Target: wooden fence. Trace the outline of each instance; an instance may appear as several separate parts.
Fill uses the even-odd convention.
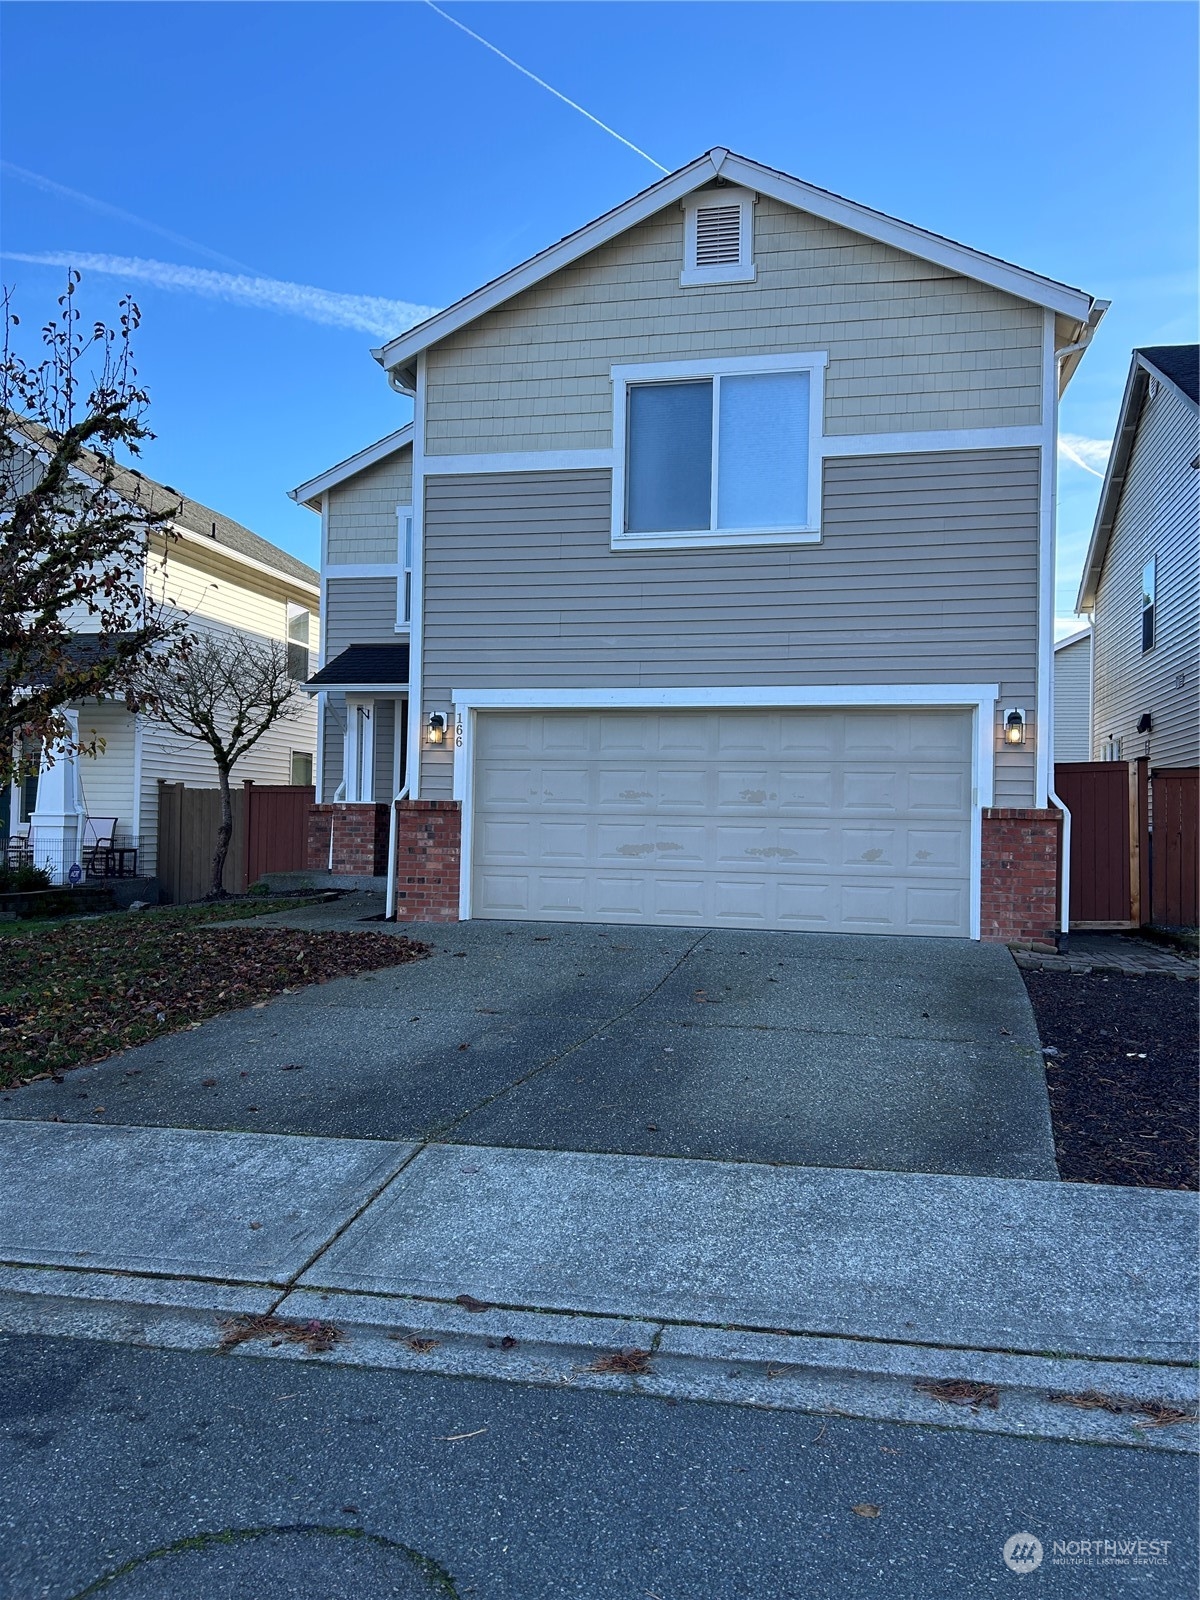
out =
[[[223,880],[227,891],[240,893],[266,873],[301,870],[306,866],[307,815],[315,797],[313,787],[257,785],[249,781],[232,791],[233,829]],[[216,835],[221,816],[220,790],[196,789],[159,780],[157,874],[165,899],[178,903],[201,899],[209,892]]]
[[[1146,757],[1130,762],[1060,763],[1055,767],[1055,789],[1071,814],[1071,853],[1070,922],[1076,928],[1132,929],[1144,925],[1193,928],[1200,919],[1198,872],[1198,802],[1200,798],[1200,769],[1151,769]]]

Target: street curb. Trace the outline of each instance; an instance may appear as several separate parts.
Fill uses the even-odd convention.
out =
[[[1142,1403],[1196,1413],[1197,1375],[1192,1367],[1151,1362],[1022,1355],[588,1315],[545,1309],[488,1307],[476,1312],[458,1303],[333,1291],[250,1286],[24,1266],[0,1269],[0,1331],[134,1343],[159,1348],[216,1352],[223,1321],[274,1313],[289,1322],[333,1324],[340,1337],[328,1353],[312,1355],[295,1344],[251,1337],[229,1351],[229,1358],[249,1356],[625,1393],[664,1399],[740,1405],[1063,1441],[1198,1453],[1195,1422],[1158,1425]],[[916,1384],[977,1384],[978,1393],[922,1391]]]

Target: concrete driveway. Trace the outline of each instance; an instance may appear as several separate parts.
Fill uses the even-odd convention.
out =
[[[0,1117],[291,1133],[940,1173],[1052,1179],[1057,1176],[1040,1046],[1023,984],[1007,949],[953,940],[484,922],[398,929],[432,944],[427,961],[311,988],[148,1045],[105,1063],[0,1096]],[[358,921],[374,908],[359,896],[277,918],[299,926],[382,927]]]

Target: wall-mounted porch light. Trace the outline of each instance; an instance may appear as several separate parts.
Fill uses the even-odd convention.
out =
[[[1024,744],[1026,740],[1026,726],[1024,709],[1019,708],[1012,708],[1005,711],[1003,727],[1003,741],[1006,746],[1019,746]]]
[[[429,715],[427,732],[428,742],[431,746],[439,746],[443,744],[445,739],[446,720],[443,714],[434,712]]]

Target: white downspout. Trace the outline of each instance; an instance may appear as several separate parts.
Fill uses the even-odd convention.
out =
[[[397,840],[397,812],[399,804],[408,796],[410,784],[407,780],[402,787],[393,797],[389,813],[388,864],[385,909],[385,920],[394,920],[396,908],[397,878],[396,848]]]
[[[1050,777],[1047,794],[1048,801],[1062,815],[1062,838],[1059,918],[1060,916],[1060,948],[1067,948],[1070,928],[1070,873],[1071,817],[1070,811],[1054,789],[1054,776],[1053,746],[1051,746],[1049,765]],[[1055,406],[1057,411],[1060,373],[1063,360],[1070,355],[1085,350],[1090,344],[1095,331],[1095,325],[1089,325],[1085,338],[1055,351]],[[1046,708],[1039,708],[1039,723],[1043,722]],[[1049,698],[1051,708],[1053,704],[1053,686],[1051,682]],[[1057,488],[1055,488],[1055,519],[1057,516]],[[1053,738],[1052,710],[1049,736]],[[1057,445],[1057,425],[1054,437]]]

